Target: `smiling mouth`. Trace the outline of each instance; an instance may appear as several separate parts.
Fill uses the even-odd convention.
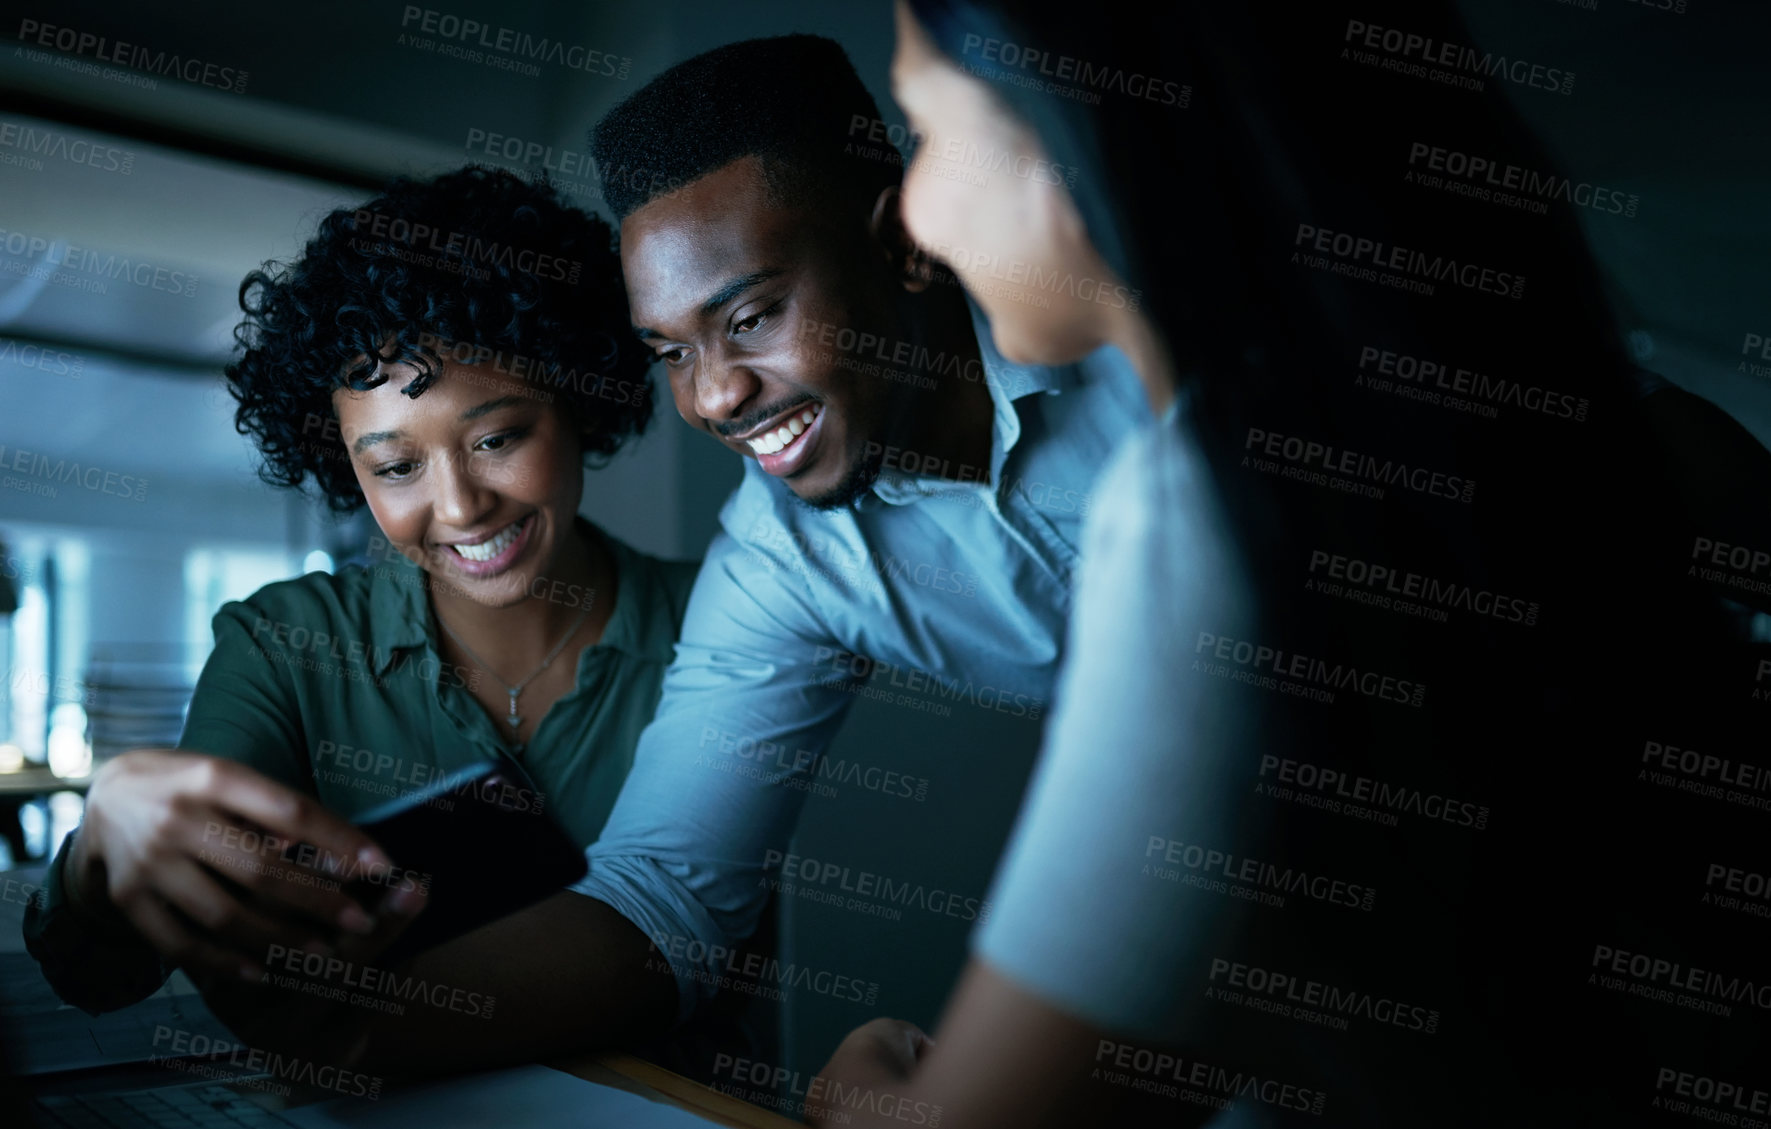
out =
[[[521,532],[527,516],[504,528],[486,540],[473,544],[449,544],[447,547],[465,560],[476,562],[483,562],[493,560],[502,553]]]
[[[779,454],[789,450],[811,426],[824,409],[821,404],[813,403],[792,414],[783,424],[761,435],[745,441],[758,456]]]

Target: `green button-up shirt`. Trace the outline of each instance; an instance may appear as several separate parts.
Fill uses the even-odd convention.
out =
[[[420,570],[397,554],[388,562],[267,585],[247,600],[226,604],[214,618],[215,649],[198,682],[179,748],[235,759],[287,785],[314,793],[327,808],[348,818],[439,777],[496,755],[506,741],[470,690],[492,675],[442,658]],[[574,689],[554,702],[519,759],[546,800],[546,807],[581,847],[595,841],[630,768],[637,739],[655,711],[697,565],[658,560],[605,537],[614,554],[617,577],[615,604],[600,641],[580,652]],[[593,597],[580,588],[548,593],[576,607]]]
[[[397,554],[388,562],[269,584],[245,600],[226,603],[214,617],[215,646],[195,689],[179,748],[233,759],[316,798],[346,819],[453,771],[496,755],[506,744],[470,689],[489,674],[443,660],[421,570]],[[605,535],[617,576],[614,607],[599,642],[580,652],[574,688],[551,705],[520,758],[552,815],[582,847],[595,841],[629,772],[638,738],[655,711],[698,565],[654,559]],[[67,853],[66,845],[50,870],[43,897],[25,915],[26,940],[61,997],[92,1012],[126,1006],[154,991],[167,974],[149,949],[89,935],[77,920],[45,928],[66,913],[59,872]],[[579,588],[549,589],[545,596],[579,604],[595,597]]]

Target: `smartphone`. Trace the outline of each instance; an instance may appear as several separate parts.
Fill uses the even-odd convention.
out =
[[[516,763],[503,756],[439,778],[419,790],[360,814],[355,823],[389,856],[394,868],[385,876],[375,876],[365,892],[374,895],[373,886],[417,885],[428,893],[426,906],[382,957],[392,963],[518,911],[581,879],[588,871],[584,854],[548,814],[545,798]]]

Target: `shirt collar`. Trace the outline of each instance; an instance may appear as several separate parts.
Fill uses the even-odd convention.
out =
[[[409,559],[389,546],[384,560],[370,565],[371,575],[369,610],[370,638],[369,643],[374,672],[377,677],[383,676],[402,650],[423,647],[435,653],[436,645],[425,593],[424,572]]]
[[[597,646],[641,658],[658,658],[657,647],[647,647],[647,640],[668,639],[673,643],[677,633],[668,600],[657,590],[661,580],[637,552],[580,517],[575,520],[603,543],[610,553],[616,579],[615,603]],[[402,649],[422,648],[439,655],[431,612],[426,596],[424,571],[402,554],[389,549],[388,560],[373,567],[369,614],[373,665],[376,676],[384,675]],[[655,621],[661,616],[666,620],[661,634]]]
[[[1015,403],[1036,393],[1058,393],[1075,384],[1079,376],[1074,365],[1051,366],[1014,363],[1004,358],[995,346],[989,322],[981,309],[968,293],[966,297],[983,365],[985,383],[994,405],[990,481],[999,483],[1002,466],[1021,434],[1021,420]],[[881,471],[872,488],[872,494],[890,505],[910,504],[936,493],[967,487],[948,479],[887,469]]]

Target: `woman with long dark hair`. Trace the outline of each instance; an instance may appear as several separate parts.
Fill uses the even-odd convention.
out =
[[[923,146],[903,189],[905,223],[978,296],[1005,356],[1048,364],[1111,343],[1135,362],[1159,419],[1124,449],[1097,486],[1063,674],[1040,765],[937,1041],[890,1020],[857,1030],[824,1070],[821,1118],[851,1121],[861,1093],[942,1112],[942,1126],[1186,1123],[1243,1124],[1613,1124],[1649,1121],[1686,1075],[1747,1080],[1760,1033],[1739,1007],[1669,1008],[1641,998],[1666,985],[1630,979],[1636,953],[1751,973],[1755,948],[1727,918],[1694,919],[1708,862],[1752,851],[1751,806],[1678,788],[1679,747],[1726,749],[1744,708],[1744,615],[1688,574],[1692,549],[1727,506],[1695,510],[1677,488],[1691,455],[1662,445],[1657,383],[1630,363],[1579,228],[1574,191],[1507,101],[1564,90],[1569,72],[1474,45],[1450,4],[1374,2],[1353,13],[1270,4],[1005,4],[910,0],[899,5],[894,87]]]

